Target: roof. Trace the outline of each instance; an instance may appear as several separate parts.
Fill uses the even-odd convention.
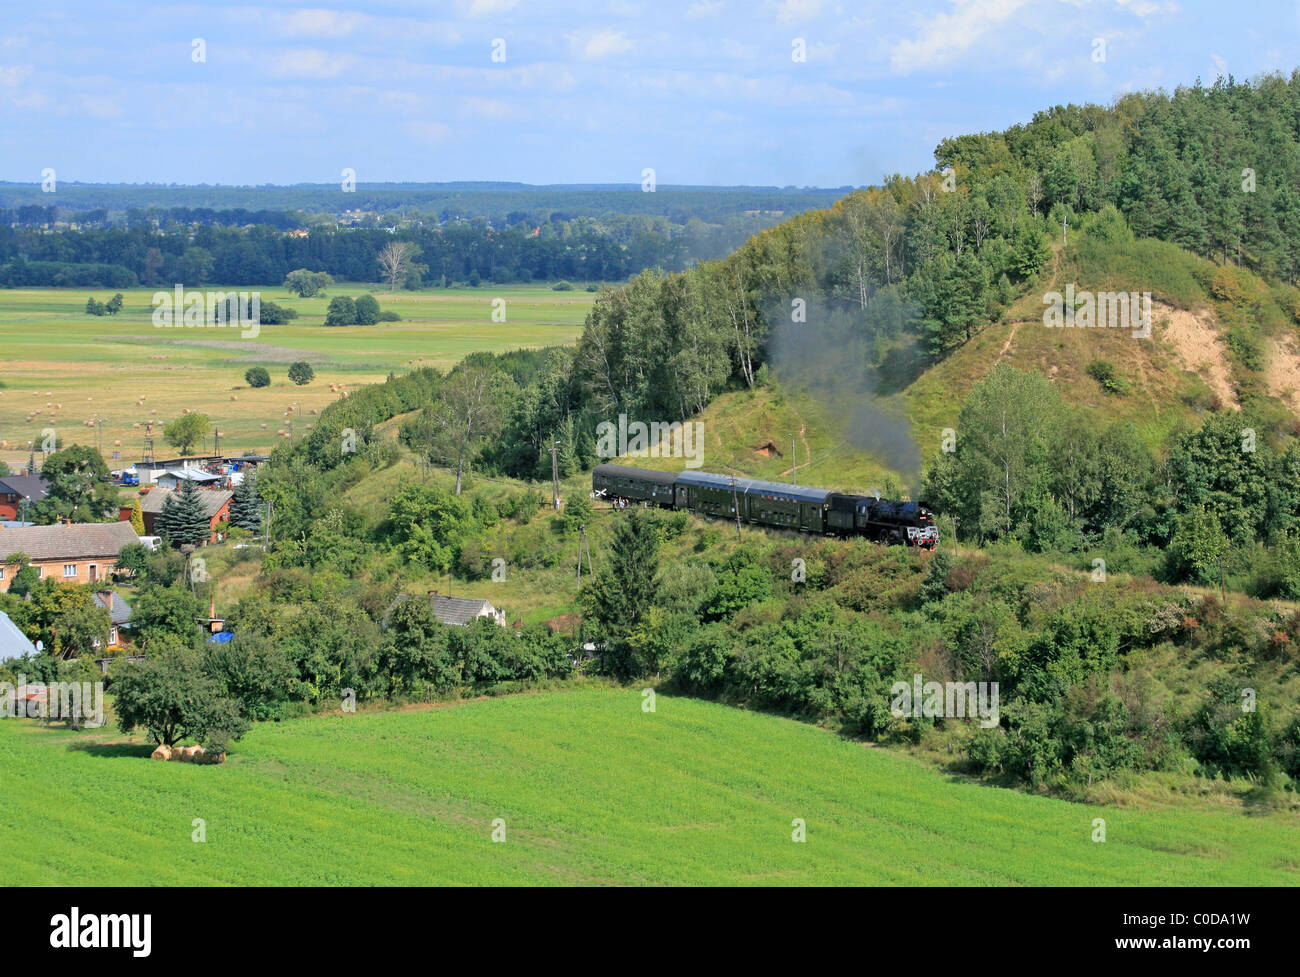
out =
[[[499,612],[488,600],[444,596],[433,593],[428,596],[431,608],[438,619],[443,623],[451,625],[467,625],[480,616],[494,616]],[[389,616],[397,603],[411,596],[400,592],[389,607],[383,619],[382,626],[387,629]]]
[[[835,494],[832,490],[752,479],[692,471],[687,471],[676,477],[679,484],[724,488],[729,490],[734,486],[735,492],[740,495],[750,493],[773,497],[783,500],[823,504],[830,495]]]
[[[447,624],[462,625],[470,623],[480,616],[493,614],[495,609],[488,600],[463,598],[437,595],[431,595],[429,599],[433,611],[440,621]]]
[[[0,493],[10,493],[31,499],[33,502],[41,500],[47,493],[48,484],[43,478],[31,476],[21,476],[9,475],[0,477]]]
[[[0,660],[15,658],[36,652],[35,646],[21,631],[4,612],[0,612]]]
[[[212,474],[198,469],[188,468],[168,468],[158,473],[158,477],[164,477],[169,476],[181,480],[187,480],[202,483],[219,481],[224,476]]]
[[[205,490],[198,493],[203,503],[205,515],[210,521],[232,497],[233,493],[227,490]],[[157,514],[161,512],[167,497],[179,490],[160,488],[155,488],[139,497],[142,513]]]
[[[594,469],[595,474],[613,477],[632,477],[663,484],[672,484],[676,481],[678,476],[673,473],[625,466],[613,464],[601,464]]]
[[[131,608],[117,591],[111,590],[100,592],[96,592],[92,595],[96,604],[109,610],[111,623],[115,625],[123,625],[129,622],[131,618]]]
[[[38,526],[0,530],[0,559],[21,551],[33,561],[95,557],[116,557],[124,546],[140,542],[128,521],[109,523],[81,523]]]

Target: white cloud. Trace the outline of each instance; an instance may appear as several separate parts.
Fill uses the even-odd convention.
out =
[[[451,134],[451,128],[445,124],[437,122],[409,122],[404,127],[407,133],[414,138],[423,142],[432,143],[439,143],[445,141]]]
[[[784,23],[810,20],[818,15],[822,6],[822,0],[781,0],[776,6],[776,18]]]
[[[723,10],[725,4],[722,0],[702,0],[692,4],[685,12],[685,18],[689,20],[700,19],[715,16]]]
[[[496,15],[508,12],[517,6],[519,0],[471,0],[467,10],[468,16],[476,18]]]
[[[588,60],[595,60],[628,52],[634,47],[633,43],[623,32],[610,29],[605,29],[583,37],[575,36],[570,38],[577,48],[581,57]]]
[[[951,62],[971,48],[991,29],[1005,21],[1026,4],[1027,0],[952,0],[954,9],[948,13],[925,17],[923,28],[915,38],[901,40],[895,47],[891,62],[895,71],[906,73],[918,68]]]
[[[340,38],[348,36],[369,19],[360,13],[322,9],[305,9],[296,11],[280,19],[280,31],[287,35],[297,37],[317,37]]]
[[[286,52],[275,60],[273,68],[275,74],[283,76],[297,76],[320,79],[327,79],[336,77],[346,69],[349,60],[347,56],[315,49],[300,49]]]

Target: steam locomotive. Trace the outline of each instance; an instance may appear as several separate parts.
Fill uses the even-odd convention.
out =
[[[870,496],[850,495],[825,489],[692,471],[676,474],[603,463],[593,471],[593,496],[611,501],[644,504],[736,520],[773,527],[827,535],[859,535],[883,543],[897,543],[933,549],[940,539],[931,512],[923,503],[885,500]]]

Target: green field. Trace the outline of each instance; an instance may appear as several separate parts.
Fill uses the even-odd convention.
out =
[[[420,365],[448,368],[468,353],[571,343],[578,336],[595,294],[582,291],[555,292],[546,286],[492,286],[391,293],[376,289],[382,307],[400,314],[403,321],[372,326],[324,327],[329,296],[362,294],[376,286],[337,284],[323,298],[301,299],[284,289],[259,289],[262,298],[297,310],[300,316],[287,325],[262,325],[258,337],[246,340],[231,328],[158,328],[151,323],[153,289],[125,290],[125,309],[115,317],[93,317],[83,311],[89,296],[106,302],[112,291],[71,289],[0,289],[0,461],[25,463],[31,442],[52,426],[65,443],[95,444],[100,436],[106,458],[119,451],[123,464],[139,459],[146,422],[155,421],[155,455],[161,458],[173,453],[162,440],[160,424],[187,409],[207,412],[222,433],[222,452],[265,451],[278,442],[288,407],[297,404],[295,430],[301,431],[320,409],[341,395],[331,384],[351,390]],[[285,377],[289,363],[302,358],[313,364],[317,378],[307,386],[297,387]],[[266,365],[273,379],[272,386],[254,391],[242,379],[252,365]],[[506,322],[492,322],[492,299],[504,298]],[[85,424],[97,414],[104,419],[99,434]]]
[[[1100,809],[957,781],[913,759],[851,742],[813,726],[694,700],[659,696],[656,713],[642,712],[640,691],[587,687],[427,709],[314,718],[255,728],[220,768],[160,763],[109,730],[73,732],[21,720],[1,721],[0,880],[6,884],[688,883],[1079,884],[1295,884],[1300,881],[1300,837],[1284,818],[1190,805],[1132,810]],[[807,843],[790,840],[794,818],[807,822]],[[1091,841],[1095,817],[1106,819],[1106,842]],[[206,842],[191,841],[195,818],[205,821]],[[491,841],[492,821],[505,821],[505,842]]]

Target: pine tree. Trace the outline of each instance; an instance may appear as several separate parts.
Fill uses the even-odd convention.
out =
[[[169,494],[155,523],[156,533],[167,537],[174,546],[203,543],[210,536],[210,525],[199,490],[194,482],[186,480],[182,482],[177,490]]]
[[[234,492],[229,511],[230,525],[254,532],[260,531],[264,512],[263,503],[256,487],[256,477],[254,472],[249,472]]]

